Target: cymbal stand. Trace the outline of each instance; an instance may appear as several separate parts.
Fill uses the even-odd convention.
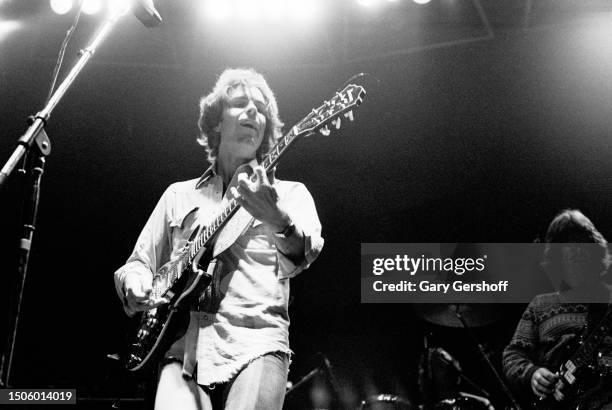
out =
[[[460,320],[463,326],[474,342],[477,346],[480,353],[489,367],[493,373],[499,384],[502,388],[504,392],[511,402],[514,409],[520,410],[521,408],[514,396],[510,390],[505,383],[490,359],[483,346],[478,339],[464,319],[460,312],[458,307],[455,312],[456,317]]]

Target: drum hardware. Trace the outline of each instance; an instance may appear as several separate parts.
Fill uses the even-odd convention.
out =
[[[457,317],[456,312],[460,312],[464,320],[471,327],[479,327],[488,325],[493,323],[501,318],[502,312],[498,305],[490,304],[413,304],[413,309],[418,316],[427,321],[434,324],[447,327],[460,328],[464,327],[463,323]]]
[[[285,395],[286,398],[288,396],[293,392],[307,382],[313,378],[319,373],[326,375],[336,396],[336,397],[340,397],[340,388],[337,379],[334,374],[331,363],[323,353],[317,351],[316,355],[320,358],[321,363],[298,381],[294,384],[290,382],[287,383],[287,389]]]
[[[435,404],[434,409],[437,410],[495,410],[488,399],[486,398],[470,394],[461,391],[456,398],[442,400]]]
[[[473,332],[461,313],[457,307],[455,314],[458,320],[462,323],[463,327],[467,332],[470,337],[477,346],[480,353],[484,359],[490,369],[493,373],[496,379],[506,395],[512,404],[512,407],[517,410],[521,410],[521,407],[493,364],[490,359],[488,354],[485,351],[484,346],[480,342],[474,332]]]
[[[413,407],[410,401],[400,396],[388,394],[377,394],[369,397],[361,402],[359,409],[362,410],[411,410]]]
[[[463,409],[490,410],[489,394],[463,372],[460,363],[441,347],[428,347],[427,335],[423,342],[426,348],[419,365],[419,388],[423,401],[419,408],[423,410],[430,410],[434,409],[447,410]],[[470,394],[459,390],[462,382],[478,392],[479,396]]]
[[[321,371],[320,367],[316,367],[303,377],[297,382],[293,383],[289,381],[287,383],[287,389],[285,395],[286,398],[297,389],[317,375]]]
[[[479,394],[487,398],[490,397],[489,393],[486,391],[464,373],[458,361],[451,356],[448,352],[441,348],[434,348],[440,355],[440,360],[444,363],[449,365],[453,367],[456,371],[460,380],[464,382],[475,390],[479,392]]]
[[[520,406],[496,369],[482,345],[471,328],[483,326],[493,323],[501,317],[501,311],[499,306],[486,304],[416,304],[413,307],[417,315],[427,321],[438,325],[450,327],[463,328],[477,347],[480,354],[485,361],[488,367],[493,373],[495,378],[514,408],[520,410]],[[476,385],[459,371],[459,376],[469,384],[474,386]],[[483,392],[482,388],[477,390]]]

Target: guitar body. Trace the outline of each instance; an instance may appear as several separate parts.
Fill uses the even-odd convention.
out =
[[[582,410],[599,409],[603,407],[603,406],[612,402],[612,377],[609,375],[599,375],[598,379],[596,384],[587,390],[584,391],[580,397],[577,409]]]
[[[564,396],[564,400],[560,402],[556,400],[551,396],[545,399],[535,401],[533,407],[538,410],[597,410],[612,400],[612,381],[609,376],[599,373],[594,365],[580,365],[572,356],[574,352],[579,351],[584,347],[584,340],[577,337],[553,355],[551,359],[551,369],[559,369],[557,373],[563,385],[561,391]]]
[[[601,408],[612,401],[612,378],[608,377],[603,377],[592,373],[588,376],[598,380],[589,385],[584,385],[575,391],[565,393],[565,399],[561,402],[557,401],[552,397],[539,401],[535,402],[533,407],[538,410],[596,410]]]
[[[149,369],[151,364],[155,364],[173,343],[185,334],[189,321],[189,312],[192,305],[210,284],[212,277],[205,272],[210,260],[211,251],[204,249],[203,255],[197,263],[197,268],[192,265],[182,266],[180,257],[163,265],[154,276],[152,294],[160,295],[170,299],[168,303],[146,311],[141,314],[140,322],[136,334],[128,347],[128,352],[125,366],[129,371],[137,372]],[[179,272],[179,276],[172,282],[173,272]],[[166,288],[167,282],[171,282],[171,286]]]

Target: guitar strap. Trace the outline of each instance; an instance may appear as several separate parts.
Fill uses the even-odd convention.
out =
[[[216,236],[213,247],[213,259],[230,247],[240,236],[244,234],[254,221],[254,219],[244,208],[240,207],[221,229]],[[237,186],[237,175],[244,172],[251,176],[253,172],[252,165],[256,165],[256,161],[252,161],[252,163],[243,165],[237,169],[225,192],[220,209],[223,209],[229,202],[233,198],[231,194],[230,188]]]
[[[224,226],[220,230],[214,239],[213,252],[213,259],[230,247],[235,241],[247,231],[254,221],[254,219],[244,208],[240,207]],[[254,160],[247,164],[243,165],[238,168],[229,184],[220,207],[225,207],[228,203],[233,198],[230,192],[230,187],[235,187],[237,184],[237,177],[239,173],[244,172],[250,177],[253,173],[253,167],[259,164]],[[270,183],[274,183],[275,179],[275,168],[272,168],[267,174]]]
[[[220,231],[217,235],[213,248],[213,258],[215,258],[230,247],[231,245],[235,243],[238,238],[243,235],[252,224],[254,219],[245,209],[240,207]]]
[[[208,287],[198,303],[200,309],[211,311],[215,309],[214,303],[218,300],[217,293],[220,285],[221,275],[219,271],[222,267],[218,262],[217,257],[235,243],[237,239],[245,233],[253,223],[255,218],[248,213],[244,208],[240,207],[219,231],[214,239],[213,248],[212,259],[208,266],[207,272],[212,278],[212,283]],[[237,175],[242,172],[246,172],[249,177],[253,174],[253,166],[258,164],[253,161],[240,167],[239,167],[229,184],[224,196],[220,209],[223,209],[233,197],[232,196],[229,188],[237,185]],[[274,174],[275,168],[268,172],[268,178],[272,184],[275,178]]]

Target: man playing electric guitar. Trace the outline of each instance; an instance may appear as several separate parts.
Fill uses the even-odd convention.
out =
[[[610,373],[612,362],[612,338],[609,329],[612,322],[610,311],[611,291],[602,279],[608,269],[610,261],[606,240],[587,217],[577,210],[565,210],[556,216],[548,227],[542,266],[552,276],[561,276],[560,292],[538,295],[533,299],[523,314],[512,339],[503,354],[503,366],[506,377],[517,390],[525,397],[530,396],[535,407],[550,408],[612,408],[612,394]],[[603,323],[607,324],[602,334],[593,333]],[[587,340],[588,335],[597,335],[597,340]],[[569,368],[559,368],[567,364],[571,360]],[[572,370],[575,363],[579,368]],[[591,371],[584,371],[591,365]],[[578,343],[586,340],[590,343]]]
[[[212,282],[192,308],[187,334],[171,346],[162,362],[154,409],[210,409],[214,407],[237,409],[282,409],[291,351],[288,344],[288,319],[289,279],[308,267],[318,257],[323,245],[321,227],[312,197],[302,183],[277,180],[257,164],[281,135],[281,127],[276,100],[265,79],[253,70],[231,69],[223,72],[211,93],[201,99],[198,125],[201,133],[198,141],[206,148],[211,166],[200,178],[173,184],[165,191],[145,226],[127,263],[115,272],[115,283],[128,315],[162,305],[166,300],[151,295],[152,277],[158,268],[178,255],[197,229],[210,223],[224,203],[233,198],[250,214],[246,220],[232,225],[233,219],[219,232],[216,244],[226,242],[208,268],[212,275]]]

